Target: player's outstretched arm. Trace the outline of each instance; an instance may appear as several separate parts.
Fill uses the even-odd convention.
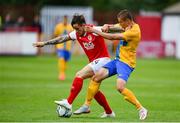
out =
[[[117,40],[124,39],[121,33],[117,33],[113,34],[102,32],[98,30],[88,26],[86,26],[85,29],[88,33],[89,32],[95,33],[107,39],[112,40]]]
[[[105,32],[113,33],[114,32],[124,32],[124,29],[118,26],[117,26],[110,24],[104,24],[102,27],[102,31]],[[117,24],[116,23],[116,25],[117,25]]]
[[[120,28],[121,27],[117,27],[111,26],[113,27],[109,27],[108,31],[109,33],[118,32],[124,32],[124,29]]]
[[[67,35],[63,35],[65,36],[59,36],[50,40],[46,41],[42,41],[34,43],[33,44],[34,47],[42,47],[46,45],[52,45],[66,42],[66,41],[70,40],[70,37]]]

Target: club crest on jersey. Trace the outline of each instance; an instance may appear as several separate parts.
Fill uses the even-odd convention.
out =
[[[87,35],[89,36],[87,37],[89,41],[92,41],[92,36],[91,35]]]
[[[91,42],[83,42],[84,47],[88,50],[90,50],[94,48],[94,44]]]

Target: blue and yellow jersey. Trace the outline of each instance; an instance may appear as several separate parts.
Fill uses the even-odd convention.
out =
[[[72,31],[73,29],[71,25],[69,24],[65,25],[62,23],[60,23],[56,25],[54,32],[54,36],[56,37],[61,35],[65,35]],[[58,49],[62,49],[70,51],[71,47],[71,43],[73,43],[71,41],[67,41],[67,42],[61,44],[57,44],[56,47]]]
[[[135,68],[136,64],[136,50],[138,46],[139,41],[140,43],[141,33],[140,28],[138,24],[133,24],[132,28],[129,29],[122,33],[122,35],[124,39],[120,41],[116,50],[116,58],[117,58],[121,61],[129,65],[130,67]]]

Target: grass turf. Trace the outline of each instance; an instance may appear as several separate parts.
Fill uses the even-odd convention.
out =
[[[112,119],[101,119],[99,117],[103,110],[95,101],[93,101],[90,114],[76,116],[74,115],[70,118],[65,118],[57,117],[56,111],[56,106],[53,102],[54,100],[66,98],[68,96],[71,84],[75,73],[87,63],[85,56],[73,56],[72,60],[69,62],[67,72],[67,79],[64,81],[58,81],[57,76],[57,58],[53,56],[35,57],[1,56],[0,59],[0,122],[9,121],[42,121],[65,122],[130,122],[139,122],[136,109],[130,104],[126,102],[123,98],[116,90],[116,78],[115,76],[105,80],[101,86],[101,89],[106,96],[112,108],[116,114],[116,118]],[[169,122],[173,121],[180,122],[180,61],[169,59],[153,60],[155,59],[139,59],[137,63],[137,67],[131,76],[128,82],[127,87],[135,93],[139,100],[149,111],[149,115],[146,121],[151,122],[162,122],[164,121]],[[82,105],[84,101],[89,80],[84,81],[84,86],[81,92],[74,102],[73,105],[73,110],[77,109],[78,107]]]

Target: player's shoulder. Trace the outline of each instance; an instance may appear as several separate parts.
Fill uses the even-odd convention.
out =
[[[132,28],[136,29],[140,29],[140,28],[139,24],[135,23],[134,23]]]
[[[62,28],[63,24],[61,23],[57,23],[55,27],[58,28]]]
[[[140,27],[137,23],[135,23],[132,28],[132,31],[136,33],[140,33],[141,32]]]
[[[123,33],[130,33],[135,32],[133,33],[138,32],[140,31],[140,28],[138,24],[136,23],[135,23],[131,26],[132,27],[128,29]]]
[[[56,26],[60,26],[64,24],[60,22],[61,23],[57,23]]]
[[[73,28],[71,24],[68,24],[67,27],[68,28],[71,30],[73,30]]]

